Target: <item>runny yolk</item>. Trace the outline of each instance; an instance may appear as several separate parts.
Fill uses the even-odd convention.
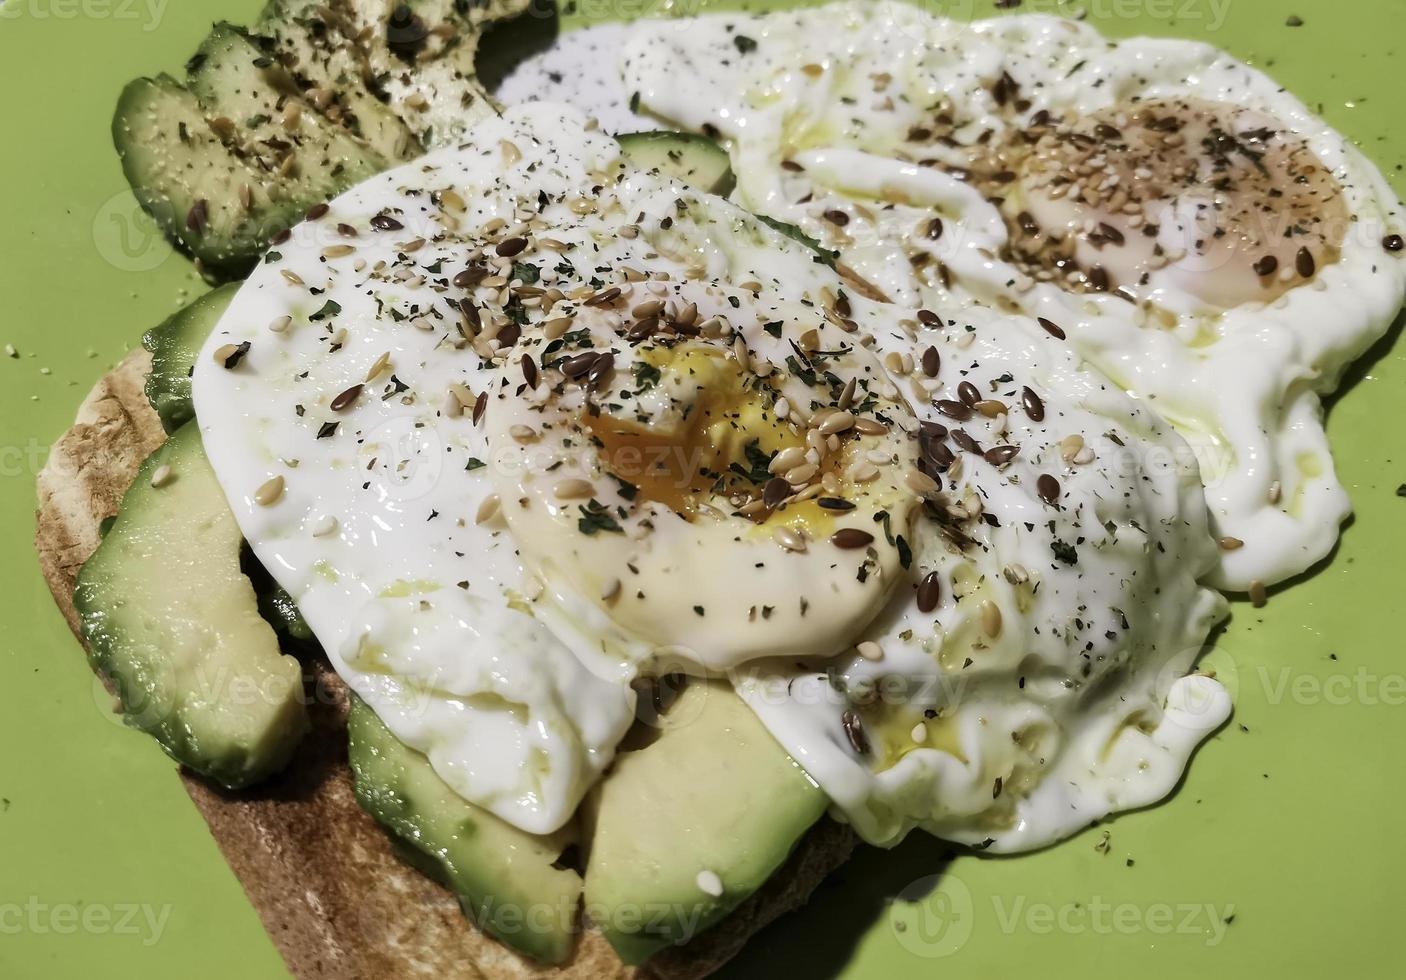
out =
[[[736,360],[723,352],[699,347],[659,348],[643,351],[641,357],[660,372],[655,386],[672,400],[671,409],[663,419],[630,417],[617,414],[584,415],[582,422],[598,443],[603,464],[614,476],[638,488],[638,500],[659,502],[692,521],[701,505],[719,493],[743,492],[752,495],[761,489],[753,478],[765,472],[767,458],[782,449],[802,444],[800,438],[773,413],[774,396],[763,380],[744,372]]]

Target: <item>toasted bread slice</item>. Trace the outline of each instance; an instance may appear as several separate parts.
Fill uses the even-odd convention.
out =
[[[452,893],[396,858],[389,839],[355,801],[346,750],[347,689],[325,661],[309,664],[312,729],[285,773],[245,792],[225,792],[184,771],[182,780],[292,973],[301,978],[546,978],[695,978],[705,976],[737,953],[750,936],[783,913],[803,904],[820,881],[848,858],[856,843],[852,831],[825,818],[803,838],[781,871],[728,918],[684,946],[667,949],[640,967],[625,966],[600,934],[586,927],[570,962],[547,968],[524,958],[476,929],[463,915]],[[162,425],[143,393],[151,355],[136,350],[99,382],[80,408],[76,422],[56,443],[38,480],[39,504],[36,544],[44,574],[56,602],[77,636],[78,623],[71,599],[77,573],[99,543],[101,522],[115,513],[142,460],[165,440]]]

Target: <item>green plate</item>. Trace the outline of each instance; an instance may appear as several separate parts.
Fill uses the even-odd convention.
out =
[[[1237,693],[1237,716],[1201,751],[1177,797],[1162,807],[1123,817],[1037,855],[1002,859],[956,856],[919,835],[892,853],[865,852],[821,889],[810,907],[761,933],[730,971],[733,976],[822,976],[1091,977],[1390,975],[1406,901],[1406,786],[1400,778],[1399,748],[1406,743],[1406,658],[1390,612],[1406,545],[1406,446],[1397,427],[1406,409],[1406,351],[1391,348],[1399,328],[1354,370],[1350,391],[1332,409],[1328,431],[1358,513],[1329,565],[1272,597],[1261,611],[1239,604],[1211,662]],[[0,140],[0,303],[0,345],[13,344],[19,357],[0,356],[0,521],[9,560],[1,570],[0,675],[0,977],[286,977],[279,958],[156,743],[121,727],[47,594],[31,552],[35,474],[89,386],[155,323],[204,286],[136,212],[109,141],[108,124],[118,90],[130,77],[178,68],[215,17],[250,23],[259,0],[4,0],[0,8]],[[1026,0],[1021,9],[1066,13],[1081,6],[1111,36],[1146,33],[1203,38],[1266,70],[1351,135],[1405,193],[1406,130],[1398,122],[1402,4],[1388,0],[1296,0],[1290,5],[1212,0]],[[598,17],[656,9],[661,0],[581,3]],[[986,15],[990,0],[925,0],[934,10]]]

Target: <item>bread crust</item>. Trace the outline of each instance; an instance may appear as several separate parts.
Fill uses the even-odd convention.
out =
[[[532,977],[565,980],[691,980],[707,975],[737,953],[749,937],[780,915],[803,904],[823,878],[847,859],[857,842],[851,830],[826,818],[806,834],[780,872],[725,920],[683,946],[666,949],[639,968],[624,965],[598,931],[585,929],[570,962],[547,968],[522,957],[480,931],[464,918],[452,893],[396,858],[390,840],[355,801],[346,748],[347,689],[324,659],[308,663],[311,729],[284,774],[251,790],[227,792],[182,769],[181,779],[289,968],[300,980],[434,977],[491,980]],[[57,441],[39,478],[36,546],[44,576],[57,604],[76,636],[80,628],[72,599],[77,573],[98,544],[103,520],[115,514],[142,461],[164,441],[162,427],[143,392],[151,355],[136,350],[100,381],[80,407],[75,424]]]

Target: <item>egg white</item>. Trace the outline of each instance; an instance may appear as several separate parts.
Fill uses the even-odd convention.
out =
[[[728,204],[621,165],[617,145],[568,108],[541,103],[476,126],[464,147],[442,150],[358,186],[297,229],[252,275],[201,354],[194,377],[197,412],[212,463],[251,547],[299,604],[337,670],[407,744],[422,751],[455,791],[532,833],[557,829],[604,770],[634,717],[634,679],[659,669],[724,670],[777,738],[869,840],[892,844],[913,826],[1010,851],[1039,846],[1113,810],[1157,800],[1174,785],[1196,743],[1225,720],[1230,702],[1213,680],[1185,676],[1224,603],[1197,583],[1217,561],[1192,461],[1181,437],[1026,318],[955,305],[933,310],[865,298],[858,280]],[[837,366],[872,385],[891,423],[873,492],[838,483],[873,531],[868,547],[844,549],[812,529],[804,553],[784,546],[735,514],[717,513],[721,538],[690,525],[654,538],[660,563],[647,584],[662,617],[699,590],[696,579],[738,560],[774,562],[780,576],[758,581],[799,604],[785,631],[747,626],[753,598],[726,582],[684,631],[664,636],[621,614],[600,574],[629,578],[629,537],[642,514],[629,497],[608,500],[611,527],[554,492],[565,476],[556,456],[520,453],[523,445],[574,448],[542,437],[563,369],[540,342],[556,309],[520,305],[518,256],[530,256],[544,287],[560,281],[578,317],[629,264],[624,289],[735,318],[750,362],[804,359],[809,328]],[[565,458],[595,487],[611,474],[578,452]],[[234,370],[213,355],[222,345],[250,343]],[[896,678],[906,687],[890,704],[870,696]],[[808,616],[806,596],[843,600]],[[922,585],[930,573],[941,584],[936,601]],[[814,392],[805,412],[832,409]],[[562,273],[543,250],[570,259]]]
[[[1320,397],[1336,388],[1344,368],[1386,330],[1406,296],[1406,259],[1383,250],[1383,238],[1406,227],[1401,206],[1378,170],[1347,141],[1268,77],[1204,43],[1154,39],[1107,41],[1088,25],[1037,14],[968,23],[945,19],[904,4],[844,3],[754,17],[728,15],[638,24],[622,54],[624,84],[647,109],[686,128],[718,133],[728,141],[738,176],[737,200],[745,206],[797,224],[843,251],[847,261],[899,303],[940,307],[968,302],[1045,318],[1057,324],[1080,354],[1175,425],[1198,456],[1216,534],[1227,541],[1213,583],[1233,591],[1278,582],[1310,567],[1330,551],[1351,505],[1336,476],[1322,425]],[[952,106],[957,144],[998,143],[1012,127],[999,95],[1003,85],[1020,93],[1026,118],[1043,110],[1077,120],[1132,100],[1195,98],[1255,112],[1302,139],[1340,184],[1349,219],[1338,259],[1279,297],[1222,308],[1202,302],[1186,287],[1219,270],[1198,267],[1192,241],[1181,242],[1188,254],[1133,291],[1137,304],[1109,294],[1072,292],[1055,282],[1037,282],[1001,257],[1011,240],[1004,221],[983,193],[939,167],[917,165],[904,147],[912,128],[930,125],[935,104]],[[947,267],[943,277],[915,273],[907,258],[915,245]],[[943,236],[929,242],[921,232],[934,213],[944,220]],[[1168,220],[1162,235],[1194,238],[1195,227]],[[838,208],[850,217],[841,229],[824,217]],[[952,163],[966,163],[969,153],[949,147]],[[805,169],[785,171],[783,159]]]

